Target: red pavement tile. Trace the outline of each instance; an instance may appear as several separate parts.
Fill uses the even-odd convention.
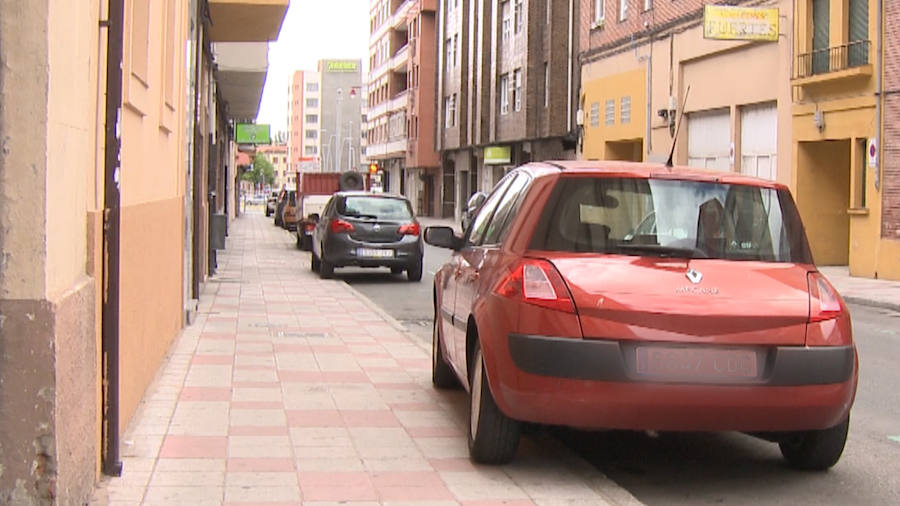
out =
[[[294,463],[291,459],[277,458],[232,458],[227,460],[227,472],[288,472],[295,471]]]
[[[340,412],[335,410],[287,410],[286,414],[289,427],[343,427],[345,424]]]
[[[532,501],[527,499],[500,499],[498,500],[486,500],[464,501],[460,502],[462,506],[533,506],[536,504]]]
[[[241,356],[251,357],[272,356],[274,352],[270,351],[242,351],[237,353],[236,352],[237,357],[243,357]],[[258,343],[250,343],[246,341],[242,341],[241,344],[267,344],[266,342],[262,341]]]
[[[210,339],[233,340],[236,338],[236,333],[209,332],[209,333],[200,333],[200,339]]]
[[[356,371],[347,371],[343,372],[335,371],[328,372],[308,371],[279,370],[279,378],[284,382],[298,382],[331,383],[370,383],[369,379],[364,373]]]
[[[289,435],[289,429],[285,426],[231,426],[229,429],[229,435],[236,436],[274,436]]]
[[[202,387],[184,387],[179,397],[179,401],[231,401],[232,397],[232,388]]]
[[[378,501],[378,495],[371,481],[369,474],[364,472],[299,472],[298,477],[304,502],[315,501]]]
[[[235,370],[242,370],[249,371],[247,370],[266,371],[270,371],[274,369],[274,366],[262,365],[241,365],[235,364]]]
[[[377,473],[372,476],[372,481],[382,501],[414,501],[437,500],[451,500],[455,497],[446,487],[439,475],[435,472],[391,472]]]
[[[429,459],[429,462],[434,469],[439,472],[471,472],[477,469],[470,459],[464,458],[445,458],[443,459]]]
[[[234,355],[224,355],[203,354],[199,355],[194,355],[191,362],[193,364],[200,364],[207,365],[211,364],[224,365],[231,365],[234,361]]]
[[[346,345],[332,345],[314,344],[310,346],[313,352],[318,353],[347,353],[349,350]]]
[[[311,348],[309,344],[291,343],[275,343],[274,348],[275,352],[310,352]]]
[[[221,436],[184,436],[168,435],[163,442],[160,452],[160,458],[225,458],[227,453],[227,437]]]
[[[388,410],[342,410],[340,413],[345,423],[349,427],[391,427],[400,426],[399,422],[392,412]]]
[[[414,438],[439,437],[464,436],[465,434],[462,429],[451,427],[407,427],[406,430],[409,435]]]
[[[238,381],[232,383],[234,388],[280,388],[282,383],[276,382],[247,381]]]
[[[283,409],[283,403],[278,401],[235,401],[230,405],[234,409]]]

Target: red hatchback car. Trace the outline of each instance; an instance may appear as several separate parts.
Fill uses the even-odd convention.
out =
[[[787,186],[730,173],[621,162],[557,162],[528,164],[509,173],[495,187],[461,238],[448,227],[428,227],[425,242],[455,251],[434,279],[433,384],[442,389],[460,384],[470,392],[469,451],[475,462],[504,463],[515,457],[522,421],[582,428],[670,431],[744,431],[778,443],[788,463],[797,468],[825,469],[835,464],[843,451],[857,383],[858,363],[848,310],[837,292],[815,268],[799,215]]]

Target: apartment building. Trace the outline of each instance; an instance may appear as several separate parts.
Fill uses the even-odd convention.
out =
[[[387,191],[404,194],[412,201],[417,215],[438,216],[443,213],[440,205],[443,189],[439,159],[435,146],[435,94],[436,0],[370,0],[370,42],[369,71],[366,101],[368,106],[367,155],[370,160],[378,163]]]
[[[896,11],[892,3],[873,0],[808,0],[795,4],[794,71],[791,82],[794,92],[792,136],[796,174],[793,183],[798,206],[805,223],[814,259],[820,265],[848,265],[852,276],[900,279],[900,238],[896,234],[896,181],[892,159],[880,155],[896,149],[891,143],[894,122],[889,114],[896,103],[888,91],[896,79],[896,30],[890,29],[879,6]]]
[[[289,157],[289,146],[286,144],[276,144],[257,147],[257,154],[262,154],[273,166],[274,181],[272,187],[275,188],[287,188],[291,189],[295,187],[297,175],[297,164],[292,164]]]
[[[437,138],[445,187],[442,203],[444,212],[457,218],[470,194],[478,190],[487,191],[511,168],[530,161],[575,158],[575,127],[579,74],[577,64],[579,2],[564,0],[440,0],[438,30],[438,100],[437,123],[441,128]]]
[[[0,61],[0,139],[0,253],[5,260],[0,276],[0,342],[4,348],[0,356],[0,504],[87,504],[99,473],[120,474],[120,438],[177,333],[196,309],[203,283],[215,267],[215,218],[234,214],[238,188],[230,123],[255,117],[267,67],[267,43],[278,35],[289,0],[126,0],[67,2],[0,0]]]
[[[288,96],[288,114],[289,158],[294,171],[321,171],[320,129],[321,125],[321,76],[317,71],[299,70],[292,75]]]

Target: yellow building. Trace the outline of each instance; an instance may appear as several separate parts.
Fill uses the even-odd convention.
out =
[[[765,4],[763,27],[771,31],[770,40],[722,40],[705,33],[704,17],[694,4],[673,4],[632,12],[613,12],[608,3],[590,2],[581,36],[581,92],[582,158],[642,161],[665,161],[674,145],[674,163],[738,172],[791,184],[792,179],[790,131],[791,119],[790,69],[790,39],[778,35],[780,18],[781,33],[790,28],[792,1],[781,0]],[[681,125],[676,142],[674,133],[679,120]]]
[[[880,52],[882,32],[877,0],[805,0],[796,2],[794,32],[796,58],[791,83],[793,90],[793,160],[796,170],[793,186],[799,209],[805,223],[814,258],[819,265],[849,265],[851,275],[858,276],[900,279],[900,242],[881,238],[882,197],[876,181],[882,147],[879,142],[883,120],[879,118],[878,89],[882,70]]]
[[[204,282],[215,267],[210,223],[216,215],[232,213],[237,189],[230,124],[255,118],[266,73],[267,42],[276,38],[290,0],[90,0],[82,2],[0,0],[0,174],[0,423],[0,504],[86,504],[99,473],[118,473],[119,440],[170,345],[192,313]]]

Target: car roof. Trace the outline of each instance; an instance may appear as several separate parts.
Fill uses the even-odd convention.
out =
[[[405,200],[409,201],[406,197],[398,194],[388,193],[379,193],[363,191],[340,191],[335,193],[336,196],[340,196],[344,197],[353,196],[372,197],[381,198],[391,198]]]
[[[773,181],[744,175],[739,173],[682,166],[669,167],[661,163],[654,163],[614,161],[557,160],[559,161],[532,162],[522,167],[536,176],[555,174],[598,175],[653,179],[676,179],[723,183],[782,189],[787,189],[786,185]]]

